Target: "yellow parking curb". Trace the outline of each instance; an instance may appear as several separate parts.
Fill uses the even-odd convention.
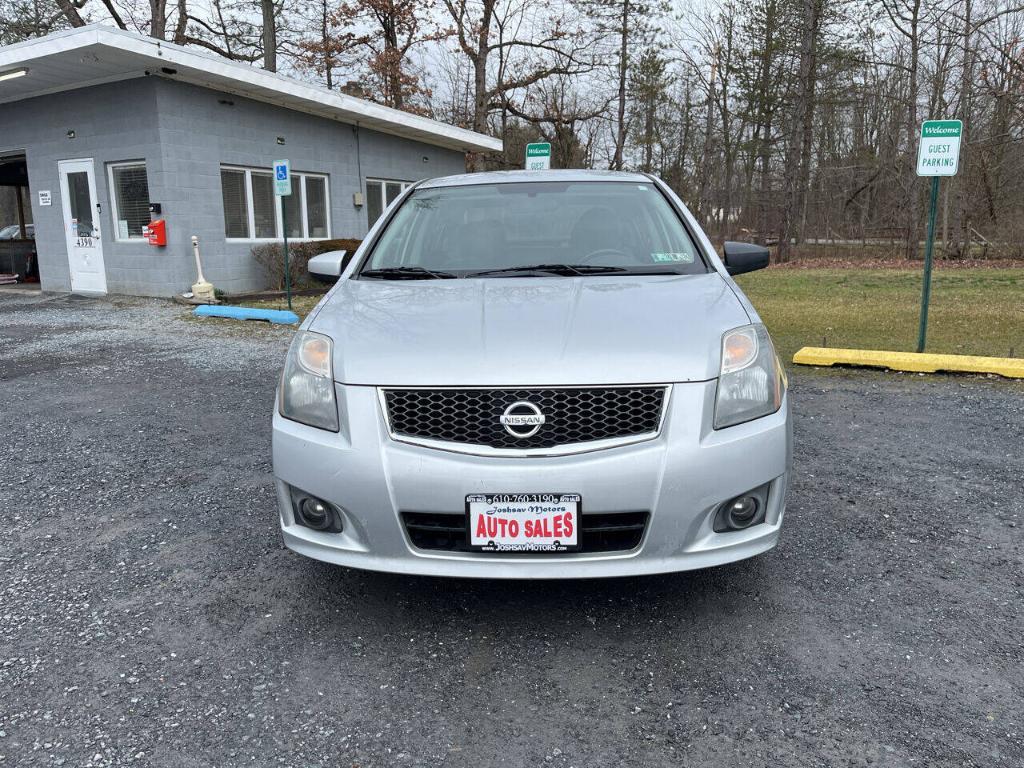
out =
[[[804,347],[794,355],[793,360],[795,364],[818,366],[848,365],[887,368],[894,370],[917,372],[947,372],[988,373],[1013,378],[1024,378],[1024,359],[921,353],[868,350]]]

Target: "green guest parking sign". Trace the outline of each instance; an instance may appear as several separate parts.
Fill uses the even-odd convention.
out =
[[[922,124],[917,163],[917,176],[953,176],[957,174],[962,130],[962,120],[929,120]]]
[[[940,177],[953,176],[957,174],[962,132],[962,121],[957,119],[945,120],[927,120],[922,123],[917,160],[917,176],[931,177],[925,257],[917,352],[925,351],[930,294],[934,239]],[[911,237],[916,237],[916,233],[911,233]]]
[[[546,142],[534,143],[527,144],[526,149],[525,170],[548,170],[551,166],[551,144]]]

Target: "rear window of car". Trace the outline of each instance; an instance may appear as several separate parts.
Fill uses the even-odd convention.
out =
[[[688,274],[708,271],[698,247],[670,203],[652,182],[593,181],[555,182],[522,182],[416,189],[386,225],[362,270],[416,267],[464,276],[480,271],[521,267],[537,264],[564,264],[602,266],[643,274]]]

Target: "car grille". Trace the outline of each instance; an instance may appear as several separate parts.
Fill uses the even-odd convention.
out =
[[[640,545],[649,516],[647,512],[607,513],[583,514],[580,519],[580,551],[592,553],[634,550]],[[442,513],[405,512],[401,515],[408,535],[414,547],[425,550],[460,551],[475,551],[469,546],[467,517],[465,513]],[[527,553],[504,553],[507,554],[537,555],[550,553]]]
[[[391,432],[397,436],[502,449],[547,448],[656,433],[659,428],[665,397],[666,387],[646,387],[558,388],[537,389],[383,389]],[[517,401],[536,405],[546,420],[534,435],[526,437],[513,436],[499,421],[506,409]]]

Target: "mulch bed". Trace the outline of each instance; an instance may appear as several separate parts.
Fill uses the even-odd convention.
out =
[[[229,303],[235,301],[262,301],[285,300],[287,294],[283,291],[266,291],[255,293],[235,294],[229,295],[225,294],[221,299],[225,302]],[[329,287],[317,287],[297,289],[292,290],[292,296],[315,296],[325,294]]]

